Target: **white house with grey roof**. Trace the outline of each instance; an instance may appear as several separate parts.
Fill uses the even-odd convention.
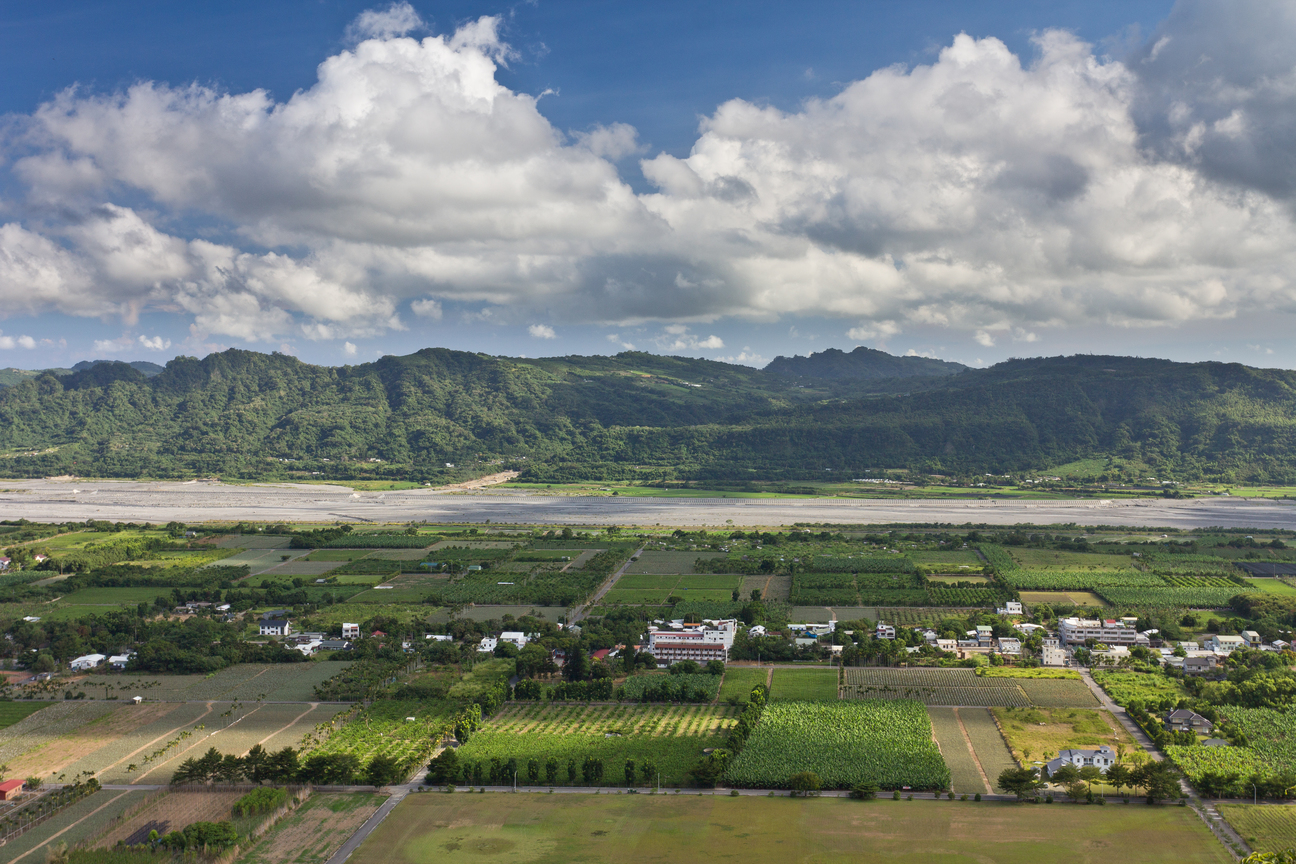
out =
[[[1060,751],[1057,757],[1046,764],[1044,770],[1045,776],[1050,776],[1064,765],[1071,764],[1078,768],[1089,766],[1097,767],[1104,774],[1117,760],[1116,752],[1110,746],[1102,745],[1096,750],[1069,749]]]

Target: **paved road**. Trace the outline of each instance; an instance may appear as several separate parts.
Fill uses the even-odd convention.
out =
[[[531,491],[451,492],[427,489],[392,492],[356,492],[344,487],[291,484],[228,485],[215,482],[173,482],[13,480],[0,495],[0,516],[48,522],[93,519],[145,522],[232,522],[242,520],[304,522],[399,522],[540,524],[596,526],[767,527],[805,522],[839,524],[934,523],[1012,524],[1023,523],[1195,528],[1217,526],[1296,529],[1296,504],[1227,498],[1110,500],[1088,499],[1057,500],[969,499],[940,500],[665,498],[548,495]]]
[[[1234,847],[1250,851],[1250,847],[1219,813],[1213,801],[1201,798],[1186,779],[1182,778],[1179,785],[1187,796],[1190,805],[1230,854],[1237,857]],[[1152,759],[1162,761],[1165,757],[1122,707],[1116,705],[1095,681],[1087,668],[1079,668],[1081,677],[1106,710],[1113,714],[1131,736]]]

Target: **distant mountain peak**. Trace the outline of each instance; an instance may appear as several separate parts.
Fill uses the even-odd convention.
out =
[[[796,356],[790,357],[778,356],[765,367],[765,371],[786,377],[828,379],[869,379],[919,377],[939,377],[959,374],[971,368],[962,364],[917,356],[898,356],[861,346],[848,353],[834,347],[805,357]]]
[[[147,361],[131,361],[126,364],[148,377],[152,377],[164,371],[164,367],[158,364]],[[123,362],[121,361],[99,360],[77,362],[72,368],[72,372],[81,372],[92,368],[97,365],[108,363]]]

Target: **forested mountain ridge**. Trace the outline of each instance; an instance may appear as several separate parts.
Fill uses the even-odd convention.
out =
[[[1083,356],[1014,360],[949,376],[893,379],[911,392],[887,396],[843,389],[843,382],[799,378],[717,362],[628,352],[612,357],[510,358],[428,348],[414,354],[346,367],[313,366],[286,355],[232,350],[200,359],[179,357],[150,379],[126,363],[100,363],[69,375],[41,374],[0,391],[0,474],[13,475],[290,477],[316,471],[325,477],[389,476],[436,481],[446,476],[445,462],[506,461],[536,480],[643,478],[720,480],[799,479],[880,468],[908,468],[949,473],[1043,470],[1079,459],[1110,456],[1137,462],[1170,476],[1285,482],[1296,480],[1296,373],[1226,364]]]
[[[859,346],[849,353],[833,348],[804,357],[798,356],[789,357],[778,356],[765,367],[764,371],[788,377],[826,379],[831,380],[860,379],[903,378],[956,375],[971,368],[958,363],[918,356],[895,356],[875,349]]]

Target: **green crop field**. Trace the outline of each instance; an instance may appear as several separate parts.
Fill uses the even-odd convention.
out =
[[[1248,844],[1257,852],[1273,853],[1296,848],[1296,808],[1281,806],[1234,804],[1217,804],[1219,812]]]
[[[1286,778],[1296,774],[1296,709],[1281,710],[1225,706],[1220,709],[1221,716],[1236,725],[1250,743],[1245,747],[1168,746],[1165,751],[1194,783],[1203,773],[1236,774],[1244,778],[1256,775]]]
[[[439,742],[449,731],[456,706],[450,703],[380,700],[351,716],[347,722],[331,734],[311,752],[325,754],[349,753],[356,756],[363,765],[378,755],[396,758],[410,773],[425,765]]]
[[[883,861],[905,864],[980,862],[984,864],[1037,864],[1041,862],[1094,861],[1107,854],[1142,864],[1231,864],[1231,857],[1190,809],[1174,807],[1029,807],[995,802],[895,801],[860,802],[836,798],[739,798],[680,795],[657,796],[511,795],[424,794],[408,796],[350,858],[351,864],[559,864],[588,861],[606,864],[641,864],[645,861],[689,860],[710,861],[741,860],[747,864],[823,864],[852,861]]]
[[[0,702],[0,730],[11,726],[43,708],[49,707],[50,703],[44,702]]]
[[[1049,708],[1084,707],[1098,707],[1099,702],[1087,685],[1081,680],[1033,679],[1019,679],[1017,683],[1027,695],[1032,705]]]
[[[1008,550],[1021,569],[1099,570],[1130,569],[1132,558],[1127,554],[1114,554],[1075,552],[1046,549],[1015,547]]]
[[[693,574],[695,561],[699,558],[716,558],[724,556],[709,552],[677,551],[650,551],[642,552],[638,560],[630,564],[626,571],[627,575],[638,574]]]
[[[969,669],[847,667],[842,694],[845,699],[871,700],[915,699],[929,705],[966,706],[990,706],[1029,705],[1029,699],[1015,680],[1006,678],[981,678]]]
[[[62,597],[62,602],[72,605],[113,605],[151,603],[159,596],[170,596],[171,590],[164,588],[84,588]]]
[[[992,791],[983,780],[976,760],[968,744],[958,720],[957,709],[950,707],[928,707],[928,712],[934,735],[943,758],[951,772],[950,790],[960,794],[988,793]]]
[[[774,700],[835,701],[838,697],[838,672],[836,668],[811,668],[802,669],[778,668],[774,669],[770,698]]]
[[[968,707],[955,709],[971,743],[975,755],[992,786],[1003,770],[1019,767],[1008,747],[990,710],[982,707]]]
[[[704,748],[724,746],[724,733],[734,722],[737,710],[728,706],[637,704],[609,705],[509,703],[458,750],[461,765],[486,765],[494,760],[516,759],[523,769],[532,758],[542,764],[551,757],[559,761],[558,785],[570,785],[567,772],[569,761],[579,767],[586,756],[603,760],[605,773],[601,785],[623,785],[625,760],[633,758],[638,766],[651,761],[660,772],[662,785],[689,785],[688,772],[701,757]],[[574,785],[587,785],[579,776]],[[637,784],[649,785],[646,778]]]
[[[719,696],[721,701],[727,701],[732,698],[737,698],[745,702],[749,699],[752,689],[758,684],[766,684],[768,677],[768,668],[750,668],[730,666],[726,668]]]
[[[323,549],[311,552],[305,560],[313,562],[340,562],[347,563],[370,555],[370,550],[346,549]]]
[[[815,771],[826,788],[847,788],[866,781],[891,790],[907,785],[919,789],[942,789],[948,787],[950,774],[932,737],[931,723],[922,704],[912,701],[838,702],[770,702],[743,750],[731,762],[724,776],[727,782],[738,787],[787,788],[790,777],[801,771]]]
[[[980,570],[984,563],[973,549],[967,550],[929,551],[910,553],[907,557],[919,564],[941,568],[951,567],[957,569],[960,565]]]
[[[1179,681],[1164,676],[1158,673],[1144,673],[1121,671],[1093,670],[1092,675],[1095,681],[1118,705],[1127,706],[1133,701],[1138,701],[1148,706],[1169,703],[1172,707],[1175,702],[1187,696],[1187,692]]]
[[[1266,592],[1285,595],[1296,595],[1296,586],[1291,585],[1276,578],[1248,578],[1244,580],[1248,585]]]

